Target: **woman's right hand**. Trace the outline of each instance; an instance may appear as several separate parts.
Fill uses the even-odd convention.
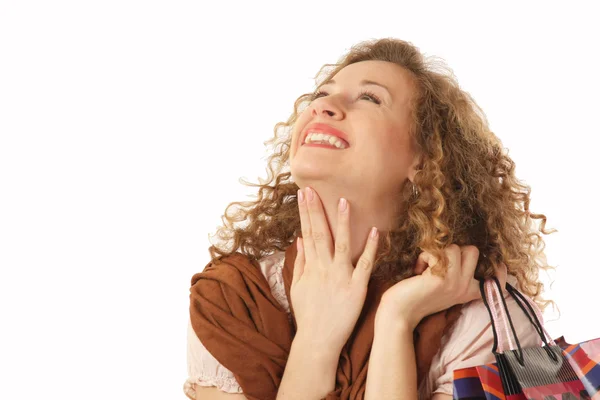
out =
[[[363,252],[354,269],[351,261],[349,212],[350,208],[346,200],[339,199],[335,245],[333,242],[322,204],[314,189],[298,190],[298,201],[302,233],[302,238],[298,238],[298,253],[295,261],[290,295],[297,326],[297,336],[319,349],[340,352],[353,330],[360,314],[366,297],[368,284],[375,260],[378,243],[378,234],[376,230],[374,237],[370,234]]]

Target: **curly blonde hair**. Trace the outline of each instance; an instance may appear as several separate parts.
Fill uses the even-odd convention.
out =
[[[217,234],[225,248],[213,244],[208,250],[215,263],[222,257],[239,251],[253,261],[287,248],[301,231],[297,200],[298,186],[292,181],[289,163],[292,130],[302,107],[310,104],[319,88],[345,66],[362,61],[376,60],[394,63],[409,71],[417,90],[411,104],[410,134],[423,158],[413,185],[407,184],[399,195],[402,206],[393,229],[382,235],[372,278],[397,281],[412,276],[417,257],[423,251],[430,252],[440,261],[433,271],[443,276],[449,261],[443,249],[451,244],[476,246],[481,253],[476,272],[476,278],[490,278],[501,263],[506,264],[509,274],[515,275],[523,291],[544,308],[553,301],[544,301],[541,297],[544,286],[539,280],[539,269],[549,269],[544,252],[545,244],[539,232],[546,235],[557,230],[545,231],[546,215],[530,213],[529,206],[531,188],[515,178],[515,164],[503,148],[501,142],[489,128],[486,116],[469,94],[461,89],[452,71],[440,60],[434,57],[424,57],[413,44],[399,39],[386,38],[357,43],[335,64],[324,64],[315,77],[317,87],[315,92],[302,94],[295,102],[293,112],[287,121],[276,123],[273,138],[264,143],[273,149],[268,159],[268,179],[255,184],[241,180],[247,186],[259,187],[256,201],[232,202],[227,207]],[[541,220],[539,231],[533,220]]]

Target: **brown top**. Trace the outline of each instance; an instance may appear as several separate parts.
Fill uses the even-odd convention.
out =
[[[221,258],[218,263],[209,263],[202,272],[192,276],[190,292],[190,317],[192,328],[202,343],[221,364],[232,372],[249,400],[262,400],[275,399],[295,332],[295,321],[290,325],[287,313],[273,296],[267,281],[257,265],[239,252],[230,256]],[[326,396],[325,400],[342,399],[352,400],[364,398],[368,361],[373,340],[375,313],[382,295],[391,284],[380,284],[373,280],[369,284],[366,300],[354,330],[341,352],[336,378],[336,388]],[[433,358],[439,349],[442,336],[460,316],[461,305],[425,318],[416,329],[414,336],[419,384],[426,375]],[[286,250],[283,273],[286,295],[291,305],[289,294],[296,251],[295,240]]]

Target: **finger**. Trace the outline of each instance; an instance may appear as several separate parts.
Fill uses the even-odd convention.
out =
[[[479,281],[473,278],[470,280],[469,285],[466,296],[465,297],[464,303],[475,300],[480,299],[481,299],[480,285]]]
[[[312,237],[312,233],[310,219],[308,212],[306,195],[302,188],[298,192],[298,204],[301,224],[302,238],[302,243],[304,251],[305,262],[306,262],[310,265],[314,265],[314,261],[316,258],[316,253],[313,242]]]
[[[306,187],[307,197],[308,214],[310,218],[311,231],[312,233],[311,237],[313,242],[317,257],[321,258],[330,262],[333,258],[333,250],[332,239],[329,224],[326,218],[322,203],[317,193],[313,188]]]
[[[474,278],[475,271],[478,264],[479,258],[480,253],[477,247],[471,245],[467,246],[460,246],[461,254],[461,267],[460,275],[465,279]]]
[[[458,277],[462,276],[462,267],[463,259],[462,248],[455,244],[452,244],[444,250],[447,255],[449,260],[448,269],[448,273],[450,276],[458,278]]]
[[[297,253],[294,265],[293,272],[292,285],[295,285],[302,275],[304,271],[305,259],[304,254],[304,250],[302,242],[302,238],[297,238]]]
[[[358,261],[352,275],[352,280],[361,285],[367,286],[373,269],[378,247],[379,238],[379,234],[376,228],[372,228],[369,234],[365,248]]]
[[[349,216],[350,211],[349,208],[350,206],[346,199],[341,198],[338,204],[338,217],[337,221],[334,256],[334,263],[338,265],[349,265],[351,269],[352,267],[350,247],[351,239]]]
[[[466,285],[464,297],[461,302],[466,304],[470,301],[476,300],[481,298],[481,292],[479,288],[479,281],[475,277],[475,271],[479,262],[479,250],[477,247],[469,245],[470,246],[460,246],[461,260],[461,267],[458,269],[459,273],[458,277],[461,281],[461,285]]]
[[[481,298],[481,295],[479,286],[479,282],[475,277],[475,272],[479,259],[479,251],[477,247],[471,245],[467,246],[460,246],[461,260],[461,266],[458,270],[458,277],[461,281],[461,287],[466,284],[465,293],[464,297],[462,301],[464,303]]]
[[[425,252],[420,253],[418,257],[414,268],[414,272],[419,275],[423,273],[428,267],[433,267],[438,263],[438,259],[428,252],[424,251]]]

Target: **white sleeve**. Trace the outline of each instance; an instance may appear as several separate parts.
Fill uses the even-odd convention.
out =
[[[232,372],[219,363],[208,351],[199,340],[190,323],[188,320],[187,339],[187,363],[188,377],[184,384],[184,392],[188,398],[195,400],[196,385],[205,386],[213,386],[227,393],[243,393],[242,389],[236,380]]]

